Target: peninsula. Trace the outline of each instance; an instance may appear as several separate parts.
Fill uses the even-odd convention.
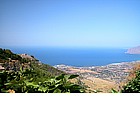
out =
[[[131,54],[140,54],[140,46],[136,46],[138,47],[129,48],[126,53]]]

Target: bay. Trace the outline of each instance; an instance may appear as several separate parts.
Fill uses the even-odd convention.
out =
[[[127,49],[117,48],[105,48],[95,47],[91,48],[85,47],[47,47],[48,46],[40,47],[41,46],[35,47],[22,47],[18,46],[20,47],[1,47],[10,49],[15,53],[21,54],[24,53],[32,55],[36,58],[42,62],[46,64],[52,65],[58,65],[62,64],[67,65],[79,67],[98,66],[103,66],[108,64],[126,62],[136,61],[140,60],[140,55],[138,54],[130,54],[124,53],[128,50]]]

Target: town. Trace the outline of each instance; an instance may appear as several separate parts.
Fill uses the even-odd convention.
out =
[[[87,79],[89,79],[89,77],[99,78],[102,79],[110,81],[114,81],[115,83],[119,83],[125,80],[127,76],[128,76],[130,72],[137,63],[140,63],[140,61],[136,61],[132,62],[129,62],[115,63],[104,66],[100,66],[84,67],[76,67],[63,65],[59,65],[53,66],[56,68],[70,74],[78,74],[78,75]]]

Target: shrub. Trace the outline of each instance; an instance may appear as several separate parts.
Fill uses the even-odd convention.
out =
[[[68,75],[62,74],[58,76],[56,76],[52,78],[48,77],[45,81],[41,82],[35,82],[34,79],[34,74],[32,70],[27,69],[25,70],[21,70],[17,72],[8,72],[4,71],[0,73],[0,92],[8,92],[8,90],[11,90],[20,93],[31,93],[35,92],[44,93],[67,93],[65,92],[72,93],[80,93],[85,91],[83,87],[77,84],[74,84],[69,81],[71,79],[78,77],[78,75]]]
[[[126,93],[140,93],[140,70],[138,70],[137,72],[136,70],[136,74],[135,78],[134,78],[126,84],[123,88],[121,92]]]

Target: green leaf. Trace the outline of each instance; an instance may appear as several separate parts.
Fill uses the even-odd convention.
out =
[[[68,79],[73,79],[79,76],[80,75],[70,75]]]
[[[44,93],[48,91],[48,88],[46,87],[39,87],[38,91],[44,92]]]
[[[118,93],[118,91],[116,91],[116,90],[112,88],[111,92],[114,93]]]
[[[65,74],[61,74],[61,75],[56,77],[56,80],[59,80],[64,78]]]
[[[56,89],[55,88],[54,93],[61,93],[61,90],[60,89]]]

